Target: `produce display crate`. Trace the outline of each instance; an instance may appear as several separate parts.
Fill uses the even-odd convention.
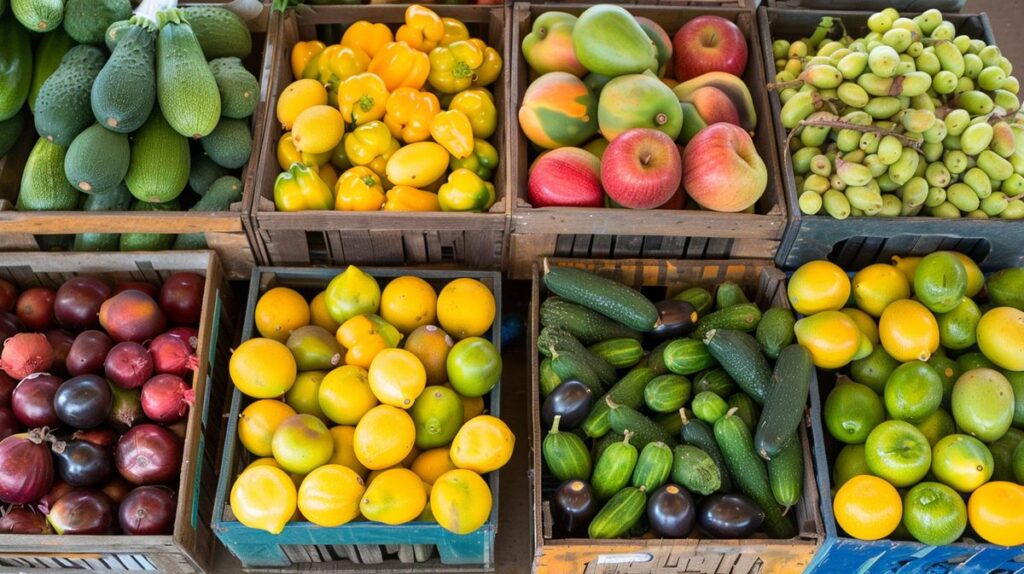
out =
[[[204,233],[209,247],[217,252],[229,279],[246,279],[255,263],[255,258],[249,235],[247,209],[255,192],[257,155],[267,99],[262,95],[251,124],[254,145],[253,156],[238,176],[244,185],[243,197],[227,211],[219,212],[170,211],[166,212],[105,211],[89,212],[80,211],[20,212],[15,210],[24,164],[37,137],[33,129],[26,129],[20,141],[0,163],[0,251],[47,251],[66,248],[65,239],[71,233],[164,233],[171,234]],[[248,23],[253,36],[253,52],[245,62],[246,66],[261,81],[261,93],[265,94],[269,75],[261,68],[270,18],[270,6],[256,2],[261,9]],[[247,0],[222,1],[197,2],[205,6],[238,4],[251,16],[254,3]],[[30,117],[25,124],[32,125]]]
[[[535,348],[540,327],[539,308],[545,294],[541,271],[542,266],[569,266],[589,271],[639,289],[654,299],[670,297],[688,287],[698,286],[710,289],[726,280],[739,284],[751,300],[766,308],[772,306],[789,307],[785,289],[785,276],[768,261],[756,260],[703,261],[638,259],[630,260],[596,260],[545,258],[534,266],[530,319],[531,416],[532,478],[531,498],[533,535],[535,546],[534,571],[539,573],[632,574],[694,572],[746,574],[803,572],[826,535],[819,509],[819,488],[815,480],[815,468],[811,462],[811,422],[805,421],[800,430],[805,462],[803,494],[795,508],[798,536],[787,540],[756,538],[744,540],[704,540],[692,535],[688,539],[672,540],[647,538],[610,540],[553,539],[549,503],[542,498],[557,487],[558,481],[545,470],[540,448],[544,431],[540,423],[539,360]],[[812,397],[817,392],[812,386]]]
[[[495,537],[498,524],[499,472],[490,472],[487,477],[493,500],[491,514],[483,527],[469,534],[456,535],[437,524],[417,521],[395,526],[359,519],[337,527],[321,527],[309,522],[289,522],[278,535],[243,526],[231,512],[229,497],[235,477],[255,458],[238,441],[238,415],[252,400],[233,387],[227,376],[221,383],[232,388],[230,412],[219,473],[213,517],[213,530],[224,545],[247,569],[258,568],[260,572],[320,570],[334,572],[444,572],[493,570]],[[252,274],[241,341],[257,336],[254,320],[255,306],[261,294],[276,286],[287,286],[311,298],[344,269],[322,268],[256,267]],[[496,319],[487,337],[501,351],[501,274],[488,271],[420,270],[368,267],[362,269],[382,283],[404,275],[420,276],[439,291],[448,281],[460,277],[477,278],[493,292],[496,303]],[[500,381],[485,398],[487,413],[500,417]]]
[[[1024,222],[1007,220],[940,219],[926,216],[914,217],[850,217],[845,220],[837,220],[826,214],[809,216],[801,213],[797,203],[798,194],[791,157],[786,146],[787,133],[777,120],[774,125],[787,205],[791,218],[776,259],[780,268],[793,269],[810,260],[828,259],[848,270],[856,271],[869,264],[888,260],[893,254],[924,255],[937,250],[956,250],[972,257],[986,270],[1021,265],[1024,261]],[[762,54],[766,62],[768,76],[774,78],[776,71],[771,45],[773,38],[795,38],[809,34],[824,15],[838,17],[851,35],[864,34],[869,12],[794,10],[763,7],[757,11],[761,32]],[[945,19],[956,25],[957,33],[983,39],[990,44],[995,42],[986,14],[946,14]],[[777,119],[782,107],[778,94],[772,91],[770,98],[773,118]]]
[[[757,7],[759,0],[624,0],[613,3],[623,5],[629,4],[638,5],[664,5],[671,6],[710,7],[716,8],[721,7],[737,7],[746,10],[751,10]],[[585,1],[577,0],[547,0],[541,3],[548,4],[594,4],[603,3],[599,0],[589,0]]]
[[[6,253],[0,256],[0,276],[21,288],[36,286],[59,287],[64,281],[79,275],[93,275],[112,281],[127,280],[145,281],[157,284],[175,272],[188,271],[199,273],[206,278],[197,349],[199,364],[191,379],[196,401],[189,411],[173,535],[134,536],[122,535],[0,535],[0,571],[67,570],[193,572],[210,569],[215,545],[210,525],[213,515],[219,447],[227,395],[225,385],[231,346],[234,342],[235,324],[231,292],[217,254],[212,251],[179,251],[158,253]]]
[[[777,156],[771,125],[771,114],[764,88],[766,82],[763,62],[758,54],[759,35],[753,11],[736,7],[728,8],[701,2],[699,7],[653,6],[627,6],[632,14],[649,18],[664,27],[670,36],[685,23],[701,15],[711,14],[724,17],[738,24],[747,39],[749,56],[743,78],[753,97],[759,123],[753,141],[768,170],[768,185],[757,205],[757,214],[739,214],[692,210],[650,210],[636,211],[620,209],[557,207],[533,208],[527,201],[528,167],[536,154],[518,124],[517,113],[509,113],[507,131],[511,136],[511,182],[516,196],[512,198],[509,273],[516,279],[529,279],[534,260],[543,256],[621,259],[630,258],[702,259],[741,258],[773,258],[786,226],[786,206],[780,177],[773,165]],[[511,51],[508,60],[514,67],[512,76],[513,112],[518,110],[531,79],[531,71],[521,53],[522,39],[530,32],[533,19],[547,11],[558,10],[578,15],[588,6],[579,4],[537,5],[516,2],[512,15]]]
[[[496,204],[486,213],[413,212],[361,212],[315,211],[287,213],[277,212],[273,201],[274,182],[281,170],[276,158],[276,145],[283,131],[275,112],[278,97],[293,80],[289,62],[292,48],[298,41],[316,38],[316,25],[347,24],[360,20],[385,23],[393,28],[404,21],[405,5],[373,5],[369,6],[314,6],[273,14],[264,69],[271,70],[269,86],[265,93],[267,99],[265,127],[259,151],[260,163],[255,179],[258,192],[252,199],[251,214],[263,263],[273,265],[342,265],[346,264],[391,265],[445,264],[476,269],[499,270],[503,262],[507,230],[508,160],[505,116],[508,110],[508,9],[503,6],[431,6],[440,16],[457,18],[465,23],[474,37],[478,37],[500,52],[504,60],[502,76],[491,86],[499,116],[497,130],[490,140],[497,150],[501,161],[495,172]]]
[[[887,7],[892,7],[901,11],[905,10],[918,12],[934,8],[944,12],[957,12],[963,9],[967,0],[766,0],[765,5],[772,7],[841,10],[866,10],[879,11]]]

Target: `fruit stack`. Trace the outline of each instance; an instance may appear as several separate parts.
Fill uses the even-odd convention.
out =
[[[392,278],[382,289],[376,278],[351,265],[308,301],[301,293],[281,285],[262,293],[252,313],[259,336],[241,343],[230,359],[230,377],[239,391],[251,398],[238,419],[238,439],[245,448],[248,465],[234,479],[230,494],[231,511],[241,524],[276,534],[286,530],[288,521],[306,521],[322,527],[336,527],[358,518],[396,526],[412,521],[436,523],[459,535],[475,531],[491,518],[492,495],[485,476],[506,464],[513,452],[514,436],[502,420],[485,412],[485,398],[501,379],[502,363],[499,351],[488,339],[496,313],[494,294],[480,280],[463,277],[446,282],[438,295],[426,280],[410,275]]]
[[[541,328],[535,350],[542,356],[538,376],[541,407],[543,478],[553,491],[549,500],[555,538],[687,538],[696,527],[704,538],[743,539],[762,532],[773,538],[790,538],[797,535],[789,509],[800,501],[804,484],[804,449],[800,431],[813,369],[809,353],[794,341],[794,316],[787,308],[760,309],[735,282],[723,282],[714,293],[694,286],[656,304],[633,288],[580,269],[553,265],[544,271],[543,281],[551,295],[539,305]]]
[[[1005,269],[985,278],[972,260],[958,253],[939,251],[924,257],[894,258],[893,264],[872,264],[851,277],[829,261],[812,261],[795,270],[787,289],[794,309],[805,316],[795,323],[796,339],[809,350],[815,366],[838,373],[822,375],[822,380],[836,380],[825,400],[822,415],[828,434],[842,447],[832,460],[833,508],[838,525],[850,536],[858,539],[911,538],[930,545],[950,544],[965,535],[1001,545],[1024,544],[1024,537],[1024,407],[1024,268]]]
[[[660,24],[646,17],[636,17],[620,6],[599,3],[578,16],[558,11],[545,12],[534,20],[531,32],[522,39],[522,54],[531,72],[530,84],[522,95],[518,115],[521,131],[538,153],[529,168],[527,201],[535,208],[553,206],[681,209],[685,206],[725,212],[752,212],[767,186],[768,173],[751,137],[757,125],[754,102],[743,78],[748,65],[748,46],[743,32],[734,22],[720,16],[704,15],[689,20],[671,36]]]
[[[99,278],[85,275],[69,279],[56,290],[34,286],[19,293],[11,283],[0,279],[0,369],[0,502],[13,505],[0,519],[0,534],[89,534],[170,535],[174,529],[188,412],[194,400],[190,373],[198,367],[196,350],[205,279],[196,273],[183,272],[170,275],[161,286],[131,280],[112,285]]]

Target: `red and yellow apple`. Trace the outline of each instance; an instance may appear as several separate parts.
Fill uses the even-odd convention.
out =
[[[673,139],[659,130],[647,128],[638,128],[625,131],[610,142],[601,161],[601,180],[607,194],[617,205],[637,209],[654,209],[669,201],[676,193],[681,180],[682,166],[680,155]]]
[[[673,67],[676,79],[682,82],[711,71],[727,72],[738,76],[742,75],[748,59],[748,49],[745,37],[737,25],[723,17],[711,15],[704,15],[689,21],[676,32],[673,38]]]
[[[741,212],[755,204],[765,191],[768,177],[766,167],[759,155],[750,135],[740,127],[726,123],[716,123],[705,128],[696,134],[687,145],[682,156],[682,180],[687,194],[703,207],[710,210],[724,212]]]
[[[586,75],[587,71],[577,59],[572,45],[572,30],[577,20],[576,16],[561,11],[550,11],[542,14],[534,21],[531,31],[522,41],[522,49],[523,55],[530,67],[540,75],[555,71],[566,72],[579,77]]]
[[[604,205],[601,177],[601,161],[593,154],[583,149],[574,147],[562,147],[545,153],[536,159],[530,168],[528,182],[528,201],[533,207],[564,206],[589,207],[600,207]]]

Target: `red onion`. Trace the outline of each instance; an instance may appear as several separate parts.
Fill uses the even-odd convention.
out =
[[[162,310],[173,324],[184,325],[194,325],[198,323],[201,315],[205,281],[203,276],[190,272],[180,272],[169,276],[160,289],[159,304]]]
[[[54,478],[53,462],[48,442],[49,436],[44,429],[35,429],[26,433],[10,436],[0,442],[0,501],[15,504],[26,504],[36,502],[51,488]]]
[[[78,276],[64,282],[56,292],[53,311],[58,323],[66,328],[78,331],[95,328],[98,324],[98,313],[101,305],[111,294],[110,287],[99,278],[90,276]]]
[[[76,488],[67,493],[54,503],[47,515],[47,520],[57,533],[63,535],[86,534],[106,534],[111,531],[114,520],[114,509],[112,501],[100,491],[92,488]]]
[[[113,449],[120,435],[114,429],[107,427],[98,427],[92,429],[75,431],[70,438],[73,440],[81,440],[89,442],[105,448]]]
[[[178,337],[187,341],[194,352],[198,348],[198,331],[196,328],[184,326],[177,326],[168,330],[166,334]]]
[[[184,378],[191,372],[197,370],[199,365],[198,358],[188,340],[173,334],[165,333],[158,336],[149,343],[149,352],[152,357],[155,372],[159,374],[169,374]]]
[[[25,326],[17,316],[9,312],[0,312],[0,342],[1,342],[17,334],[26,330]]]
[[[75,488],[61,480],[57,479],[47,493],[41,498],[36,506],[42,514],[47,514],[54,503],[66,494]]]
[[[53,362],[54,358],[53,350],[45,335],[38,333],[20,333],[4,341],[2,353],[0,353],[0,367],[6,374],[15,379],[21,379],[33,373],[48,371]]]
[[[17,287],[8,281],[0,278],[0,311],[5,312],[11,311],[14,307],[18,297],[18,291]]]
[[[56,294],[54,290],[46,287],[33,287],[22,292],[16,302],[15,313],[24,325],[33,331],[40,332],[45,331],[53,327],[55,323],[54,310],[54,303]]]
[[[152,378],[143,385],[141,396],[142,409],[146,416],[155,422],[166,423],[171,423],[185,418],[190,405],[194,403],[194,392],[183,379],[175,375],[161,374]]]
[[[7,534],[50,534],[51,530],[49,525],[46,520],[45,516],[27,507],[15,507],[0,516],[0,533]]]
[[[148,485],[174,482],[180,474],[184,445],[181,439],[165,428],[154,424],[142,424],[129,429],[118,442],[115,454],[116,467],[124,478],[136,485]]]
[[[35,373],[23,379],[15,388],[11,397],[12,410],[20,423],[27,428],[46,427],[54,427],[60,424],[53,402],[57,392],[63,381],[59,377],[46,373]]]
[[[116,385],[126,389],[140,388],[148,379],[152,377],[154,364],[152,355],[142,344],[135,342],[122,342],[114,346],[107,355],[104,364],[106,378]]]
[[[164,535],[172,533],[176,508],[176,498],[174,492],[165,487],[157,486],[142,486],[131,491],[124,499],[119,508],[119,522],[123,531],[130,535]]]
[[[138,290],[148,295],[155,300],[158,296],[159,291],[156,286],[149,282],[129,280],[118,282],[115,286],[113,293],[115,295],[124,291],[131,290]]]

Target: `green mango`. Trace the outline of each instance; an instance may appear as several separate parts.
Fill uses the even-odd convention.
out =
[[[620,6],[605,4],[599,4],[589,8],[580,15],[572,31],[573,46],[576,56],[581,64],[590,71],[609,76],[616,76],[638,73],[658,67],[657,50],[654,43],[630,13]]]

